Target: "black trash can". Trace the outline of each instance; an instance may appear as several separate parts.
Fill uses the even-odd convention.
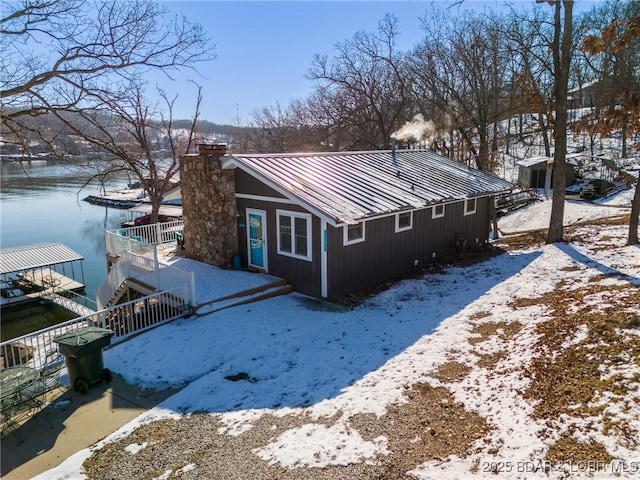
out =
[[[83,394],[87,393],[90,386],[101,381],[111,382],[112,378],[111,372],[104,367],[102,349],[109,345],[114,332],[110,330],[96,327],[88,327],[61,335],[53,339],[64,356],[71,384],[75,390]]]

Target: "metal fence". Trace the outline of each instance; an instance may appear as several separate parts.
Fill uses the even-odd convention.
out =
[[[134,300],[107,308],[51,327],[0,343],[0,367],[4,368],[12,366],[25,365],[40,369],[47,363],[47,357],[53,352],[57,352],[57,345],[53,343],[54,338],[65,333],[89,326],[95,326],[112,330],[114,334],[112,343],[117,343],[132,335],[190,314],[192,305],[185,301],[187,285],[183,285],[171,290],[156,293]]]
[[[48,356],[58,351],[53,341],[54,337],[88,326],[97,326],[114,331],[113,344],[130,336],[189,314],[195,302],[195,285],[193,272],[186,272],[176,268],[159,264],[157,250],[159,244],[176,242],[179,233],[183,232],[183,221],[176,221],[120,229],[104,232],[107,253],[119,256],[120,260],[114,264],[108,277],[96,293],[98,310],[94,312],[78,299],[59,289],[49,294],[49,300],[64,304],[66,308],[79,314],[78,318],[16,338],[0,343],[0,368],[21,365],[28,365],[39,369],[46,364]],[[105,307],[116,291],[128,279],[134,279],[152,287],[158,291],[137,299]]]
[[[157,254],[152,258],[146,255],[141,255],[130,252],[124,252],[112,267],[106,279],[96,292],[96,300],[99,309],[106,308],[116,292],[127,280],[134,279],[152,287],[158,291],[167,290],[173,290],[181,286],[186,285],[184,301],[191,304],[195,304],[195,282],[193,272],[184,271],[177,268],[161,264],[157,261]]]
[[[106,253],[118,255],[126,251],[137,253],[144,253],[148,245],[155,245],[176,242],[179,234],[183,232],[184,225],[184,221],[176,221],[172,222],[167,222],[109,230],[105,232]]]

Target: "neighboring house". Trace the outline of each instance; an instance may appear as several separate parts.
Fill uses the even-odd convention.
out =
[[[540,156],[523,159],[517,162],[518,168],[518,184],[524,188],[533,188],[542,189],[546,187],[552,188],[553,183],[553,157]],[[575,158],[567,156],[566,161],[566,186],[572,185],[575,181],[576,171],[579,164]],[[547,172],[551,172],[551,176],[547,184]]]
[[[224,150],[201,150],[200,158],[192,154],[183,158],[182,188],[187,256],[227,267],[233,254],[243,267],[259,270],[285,279],[298,291],[317,297],[337,299],[406,273],[416,266],[440,259],[465,247],[488,242],[494,195],[509,191],[514,185],[492,174],[482,172],[427,150],[245,155],[223,155]],[[214,185],[204,185],[210,179]]]
[[[581,86],[572,89],[567,92],[568,109],[591,108],[597,105],[608,105],[615,99],[616,83],[616,79],[612,77],[604,79],[597,79],[587,82]]]

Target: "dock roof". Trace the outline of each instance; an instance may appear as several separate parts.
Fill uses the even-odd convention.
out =
[[[10,248],[0,249],[0,274],[6,274],[30,270],[42,267],[83,260],[83,256],[64,245],[59,243],[41,243],[30,245]]]

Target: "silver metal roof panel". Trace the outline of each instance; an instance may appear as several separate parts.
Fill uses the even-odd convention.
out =
[[[394,163],[392,151],[320,153],[271,154],[249,155],[240,154],[230,156],[225,162],[225,168],[240,168],[282,192],[289,198],[300,202],[313,211],[320,212],[332,223],[356,223],[364,219],[403,210],[421,208],[434,204],[501,193],[514,188],[513,184],[493,174],[483,172],[428,150],[396,150]]]
[[[24,271],[47,266],[70,262],[84,260],[81,255],[62,244],[46,243],[31,245],[2,249],[0,251],[0,274],[5,274]]]

